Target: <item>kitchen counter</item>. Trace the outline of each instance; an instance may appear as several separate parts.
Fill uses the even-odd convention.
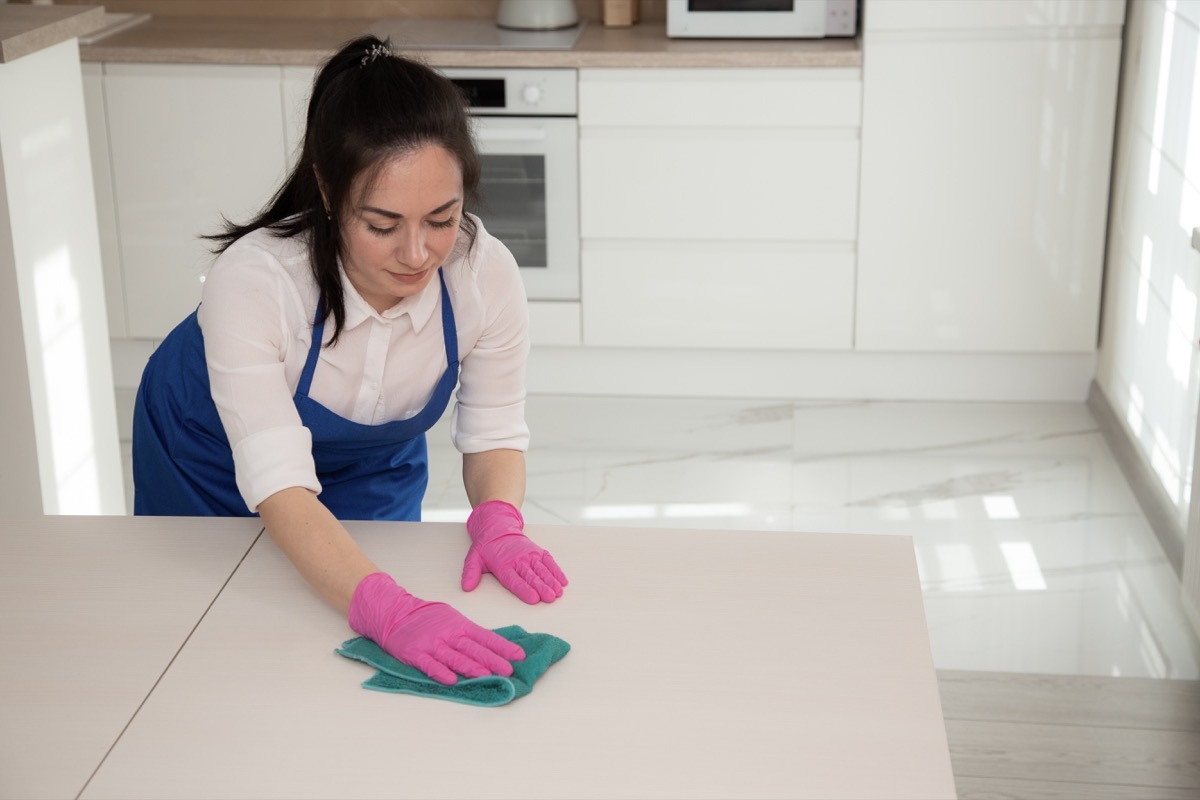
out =
[[[596,22],[589,22],[575,46],[568,50],[534,50],[426,49],[410,51],[433,67],[627,67],[861,67],[862,53],[859,39],[773,40],[684,40],[667,38],[664,23],[643,23],[627,28],[607,28]],[[81,47],[82,61],[307,65],[319,64],[347,40],[364,33],[375,20],[369,19],[312,18],[274,19],[162,16]]]
[[[553,553],[572,581],[555,604],[526,606],[488,576],[474,592],[462,593],[459,580],[467,538],[461,523],[346,523],[365,553],[418,596],[447,602],[488,628],[512,624],[564,638],[573,648],[539,680],[531,694],[503,707],[482,708],[361,688],[373,670],[331,652],[354,634],[303,580],[252,518],[49,517],[0,521],[0,638],[14,646],[0,671],[0,797],[158,798],[435,797],[537,798],[760,797],[843,799],[954,798],[955,790],[911,537],[901,536],[530,525],[530,534]]]
[[[44,6],[4,4],[0,6],[0,63],[10,62],[68,40],[82,36],[102,28],[106,22],[103,6]]]

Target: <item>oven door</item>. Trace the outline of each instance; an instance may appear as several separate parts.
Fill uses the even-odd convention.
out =
[[[578,130],[575,118],[547,117],[474,116],[476,140],[482,157],[481,207],[467,209],[480,216],[486,229],[504,243],[515,256],[530,300],[578,300],[580,295],[579,257]]]

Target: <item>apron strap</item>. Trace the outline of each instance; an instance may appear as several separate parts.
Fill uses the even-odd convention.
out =
[[[313,321],[312,340],[303,370],[297,387],[296,394],[302,396],[308,396],[309,391],[322,343],[325,319],[324,318],[324,300],[322,295],[318,301]]]
[[[442,318],[444,341],[448,364],[448,368],[456,368],[458,364],[458,351],[457,334],[453,310],[442,268],[439,267],[438,273],[441,284]]]

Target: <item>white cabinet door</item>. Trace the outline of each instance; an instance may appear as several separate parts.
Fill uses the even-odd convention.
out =
[[[856,234],[859,144],[856,135],[805,129],[630,129],[584,129],[580,139],[581,229],[583,238],[673,238],[677,239],[854,241]]]
[[[779,242],[586,242],[583,249],[584,345],[595,346],[846,350],[850,347],[853,323],[854,254],[848,247]]]
[[[285,144],[289,166],[294,164],[300,153],[306,124],[307,109],[316,72],[316,67],[284,67],[282,72],[283,90],[283,106],[285,125]]]
[[[864,16],[864,32],[868,36],[884,32],[943,31],[1014,31],[1022,29],[1069,26],[1121,26],[1125,13],[1125,0],[873,0],[868,3]]]
[[[129,337],[161,339],[199,303],[201,282],[212,261],[211,243],[197,237],[220,230],[223,217],[243,223],[264,206],[283,179],[285,168],[284,116],[281,98],[281,68],[265,66],[109,64],[105,65],[105,95]]]
[[[582,69],[579,74],[579,122],[584,127],[628,127],[839,128],[857,129],[861,120],[861,69],[855,68],[762,69],[758,68],[715,69],[703,68],[673,69],[642,69]]]
[[[1091,352],[1096,346],[1120,47],[1120,39],[1046,36],[1019,40],[871,40],[865,45],[864,100],[856,346],[865,350],[1013,352]]]
[[[577,302],[551,301],[535,301],[528,303],[530,322],[530,340],[532,345],[577,346],[582,344],[581,331],[581,304]]]
[[[859,69],[677,69],[649,70],[593,69],[580,71],[580,166],[582,234],[583,238],[852,241],[856,238],[861,80]]]
[[[585,346],[845,350],[852,346],[861,82],[859,69],[800,69],[580,70],[580,152],[583,342]]]

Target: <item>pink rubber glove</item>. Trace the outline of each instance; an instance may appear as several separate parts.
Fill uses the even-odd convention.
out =
[[[526,657],[522,648],[493,632],[475,624],[447,604],[420,600],[396,584],[388,574],[380,572],[368,575],[358,584],[352,598],[348,615],[350,627],[358,633],[372,640],[396,659],[423,672],[440,683],[452,685],[457,682],[456,672],[466,677],[483,677],[491,675],[511,676],[513,669],[509,662],[522,660]]]
[[[491,572],[499,582],[520,599],[529,604],[536,604],[540,601],[550,603],[562,595],[567,579],[550,554],[536,545],[523,534],[524,520],[518,509],[504,501],[492,500],[480,504],[473,511],[465,524],[473,542],[465,559],[462,577],[462,589],[470,592],[478,586],[483,572]]]

